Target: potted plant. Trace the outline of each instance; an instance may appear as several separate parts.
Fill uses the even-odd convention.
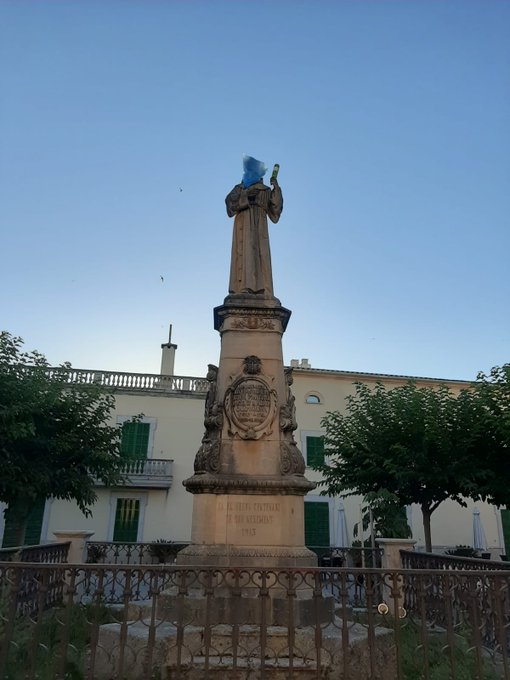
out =
[[[454,549],[446,550],[444,554],[451,556],[471,558],[479,558],[480,556],[478,551],[470,546],[464,545],[457,545]]]
[[[156,559],[160,563],[166,563],[174,561],[176,553],[176,546],[174,542],[163,539],[159,539],[150,544],[149,551],[152,557]]]
[[[107,546],[93,543],[87,543],[87,563],[91,564],[104,562],[107,552]]]

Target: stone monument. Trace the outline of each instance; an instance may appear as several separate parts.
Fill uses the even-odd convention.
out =
[[[273,294],[267,218],[277,223],[284,203],[275,173],[271,179],[272,189],[263,184],[261,164],[253,159],[251,181],[247,173],[226,198],[228,215],[235,217],[229,292],[222,305],[214,309],[214,326],[222,338],[219,366],[209,365],[207,376],[209,387],[205,403],[204,434],[194,462],[194,474],[183,483],[194,496],[191,544],[177,554],[177,569],[152,571],[151,584],[169,578],[169,585],[150,602],[132,602],[124,609],[124,622],[101,625],[95,678],[161,677],[194,680],[216,678],[237,680],[298,678],[328,678],[348,666],[356,668],[356,678],[374,677],[366,661],[377,657],[381,680],[395,677],[395,663],[387,661],[384,636],[377,631],[368,653],[366,627],[336,617],[332,595],[324,590],[315,555],[304,546],[304,495],[316,485],[305,478],[305,463],[292,434],[297,428],[291,369],[284,368],[281,341],[291,314]]]
[[[204,421],[205,431],[194,465],[194,475],[183,483],[194,496],[191,545],[179,553],[177,563],[182,565],[209,566],[307,567],[316,565],[316,555],[304,547],[304,495],[316,486],[304,477],[305,464],[294,438],[296,422],[291,369],[284,368],[281,341],[291,314],[274,295],[267,220],[277,223],[283,208],[282,193],[275,173],[271,178],[271,189],[262,182],[262,168],[255,166],[252,184],[244,181],[235,186],[226,198],[227,214],[234,218],[229,293],[223,304],[214,310],[214,327],[221,335],[221,353],[218,367],[210,365],[207,377],[210,385],[206,400]]]

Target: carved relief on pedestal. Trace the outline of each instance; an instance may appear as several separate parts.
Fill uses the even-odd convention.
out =
[[[273,320],[258,316],[252,315],[250,316],[245,316],[234,318],[231,325],[233,329],[242,330],[275,330],[275,324]]]
[[[289,432],[291,433],[297,429],[295,398],[291,390],[291,386],[293,382],[292,368],[285,368],[284,370],[286,386],[286,399],[285,404],[280,407],[280,430],[283,432]]]
[[[304,475],[305,469],[305,463],[302,455],[295,442],[296,441],[284,441],[286,440],[280,442],[280,470],[282,475],[292,475],[296,474],[300,475]]]
[[[211,472],[215,473],[219,472],[220,466],[220,440],[209,440],[204,437],[200,447],[195,457],[194,468],[195,473],[200,473]]]
[[[252,440],[258,439],[265,435],[271,434],[273,422],[276,414],[277,396],[276,390],[271,387],[269,381],[265,376],[261,375],[261,362],[259,358],[253,355],[245,358],[244,363],[244,373],[234,379],[225,394],[225,413],[229,422],[229,434],[238,436],[243,439]]]
[[[216,387],[218,368],[210,363],[208,367],[207,379],[209,382],[209,388],[207,393],[205,405],[204,420],[205,431],[200,448],[196,455],[194,463],[194,469],[195,473],[218,472],[220,467],[221,435],[223,423],[223,408],[217,401],[216,395],[217,385]]]
[[[232,304],[232,298],[228,304],[214,309],[215,329],[222,333],[226,331],[250,331],[273,332],[281,334],[285,331],[290,315],[290,311],[280,306],[268,307],[257,307],[257,305],[251,305],[249,299],[245,305]]]
[[[279,424],[282,437],[280,444],[280,470],[283,475],[294,474],[298,474],[303,475],[305,471],[305,464],[304,459],[296,444],[293,433],[297,427],[295,399],[291,391],[291,386],[293,382],[292,368],[286,368],[285,373],[287,394],[286,395],[286,403],[280,407],[280,422]]]

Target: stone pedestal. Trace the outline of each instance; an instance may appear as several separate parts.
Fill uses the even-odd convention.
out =
[[[276,298],[244,294],[227,296],[223,305],[214,309],[214,324],[221,337],[220,367],[209,366],[210,388],[206,399],[204,423],[205,433],[195,460],[195,474],[183,483],[194,496],[191,544],[178,554],[176,564],[196,568],[207,566],[241,569],[251,567],[274,569],[289,567],[307,568],[317,565],[317,557],[304,546],[304,495],[316,486],[304,477],[305,463],[293,437],[296,423],[291,371],[284,369],[281,340],[291,314]],[[260,616],[259,587],[253,588],[253,597],[248,583],[242,586],[243,598],[232,603],[228,583],[222,595],[215,594],[214,616],[221,623],[230,623],[234,616],[244,624],[258,624]],[[267,625],[284,625],[289,619],[287,590],[283,585],[272,589],[267,605]],[[291,614],[300,625],[306,625],[312,610],[312,588],[301,587]],[[205,604],[198,595],[188,601],[195,624],[203,623]],[[330,620],[334,614],[326,597],[321,605],[321,620]],[[172,610],[175,593],[168,592],[163,599],[162,615]]]
[[[296,427],[294,399],[291,392],[292,374],[284,369],[281,340],[291,314],[276,298],[265,298],[258,295],[228,295],[224,304],[214,310],[214,323],[221,336],[220,367],[209,367],[210,388],[205,407],[205,435],[195,461],[195,474],[183,483],[194,496],[191,545],[179,553],[176,560],[179,565],[237,567],[255,565],[263,567],[316,566],[316,555],[304,547],[304,495],[316,486],[304,477],[305,464],[292,434]]]
[[[58,542],[70,542],[70,545],[68,553],[68,562],[72,564],[82,564],[86,562],[86,547],[87,543],[94,534],[94,532],[88,531],[82,531],[62,530],[60,531],[54,531],[53,533]]]
[[[417,541],[409,539],[377,538],[376,542],[383,549],[382,566],[382,570],[401,570],[402,566],[400,550],[412,550]],[[383,593],[383,600],[391,614],[400,618],[404,618],[406,613],[403,607],[404,596],[402,588],[403,580],[400,575],[396,574],[388,577],[384,580]]]
[[[247,567],[303,567],[316,566],[316,556],[303,546],[304,509],[302,496],[267,494],[219,494],[205,493],[195,495],[191,545],[182,550],[177,557],[177,563],[196,566]]]
[[[307,627],[311,624],[322,625],[330,623],[334,617],[334,602],[332,596],[313,598],[313,589],[309,587],[302,587],[296,590],[295,597],[290,598],[286,587],[276,588],[270,574],[267,580],[269,586],[266,596],[260,596],[264,590],[260,582],[258,588],[252,581],[253,575],[245,572],[240,580],[237,590],[234,585],[235,574],[231,574],[229,579],[224,573],[221,577],[225,581],[223,585],[217,586],[211,585],[211,591],[214,587],[214,598],[209,597],[199,587],[193,588],[193,584],[189,584],[185,597],[180,596],[179,587],[172,587],[159,596],[157,608],[157,616],[159,620],[172,621],[187,621],[198,627],[206,625],[211,626],[225,625],[258,626],[260,631],[266,627],[282,626],[286,628],[291,620],[293,628]]]

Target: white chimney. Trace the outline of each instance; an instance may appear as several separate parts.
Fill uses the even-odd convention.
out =
[[[292,359],[290,362],[290,366],[293,368],[298,368],[299,366],[299,360],[295,359]]]
[[[162,353],[161,362],[161,366],[160,375],[166,375],[173,376],[174,374],[175,352],[177,348],[177,345],[171,342],[172,326],[170,323],[169,330],[169,335],[168,342],[161,345]]]
[[[300,367],[306,369],[311,368],[311,366],[308,359],[307,358],[303,358],[301,361],[301,363]]]

